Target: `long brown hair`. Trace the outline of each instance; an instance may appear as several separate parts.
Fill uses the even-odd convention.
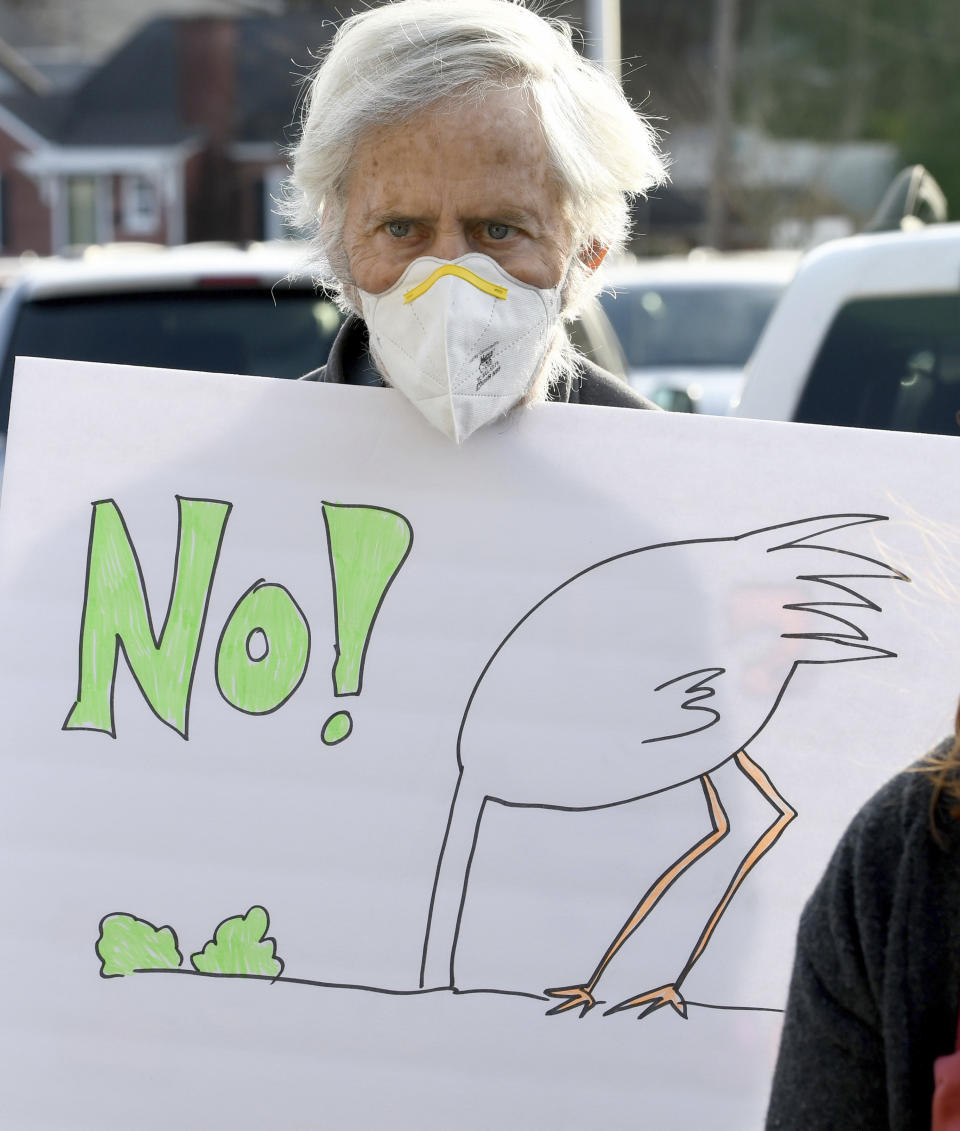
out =
[[[955,819],[960,818],[960,705],[959,703],[955,718],[954,739],[951,744],[932,753],[923,763],[922,770],[933,781],[933,788],[930,804],[930,821],[932,834],[938,842],[943,843],[942,834],[937,824],[937,814],[942,811],[941,802],[946,802],[951,805],[947,811],[950,817]]]

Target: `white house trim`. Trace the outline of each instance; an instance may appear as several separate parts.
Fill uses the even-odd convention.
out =
[[[172,164],[179,164],[199,149],[199,143],[191,141],[174,146],[154,147],[94,146],[58,146],[47,144],[43,150],[18,155],[17,164],[26,173],[33,176],[60,175],[86,175],[140,173],[147,175],[161,173]]]
[[[112,242],[114,236],[113,195],[113,177],[101,175],[96,177],[96,195],[95,199],[96,211],[96,224],[97,242],[102,243]]]
[[[18,143],[30,149],[39,150],[46,148],[51,144],[48,140],[34,130],[4,106],[0,103],[0,128]]]
[[[184,243],[186,236],[186,210],[184,176],[185,160],[181,160],[176,166],[170,165],[165,171],[162,184],[162,192],[163,206],[166,224],[167,244],[174,245]]]
[[[40,179],[40,186],[42,197],[49,208],[51,241],[51,251],[55,253],[66,246],[68,238],[67,231],[67,216],[64,186],[58,178],[51,175]]]

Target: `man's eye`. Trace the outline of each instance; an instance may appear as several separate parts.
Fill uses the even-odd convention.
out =
[[[492,222],[487,224],[486,228],[488,237],[497,241],[505,239],[510,233],[512,229],[507,224]]]
[[[387,228],[391,236],[398,238],[403,238],[409,235],[411,230],[411,223],[408,221],[400,221],[399,220],[388,223]]]

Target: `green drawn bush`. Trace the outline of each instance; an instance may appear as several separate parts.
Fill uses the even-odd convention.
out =
[[[116,913],[104,917],[100,924],[100,933],[95,947],[101,960],[101,976],[105,978],[123,976],[144,970],[175,969],[181,966],[183,957],[178,948],[176,934],[171,927],[159,927],[126,913]]]
[[[225,919],[215,930],[213,939],[207,942],[201,951],[190,955],[190,962],[198,972],[212,974],[278,977],[283,969],[283,961],[276,956],[276,940],[265,937],[269,926],[268,912],[260,906],[253,906],[246,914]]]

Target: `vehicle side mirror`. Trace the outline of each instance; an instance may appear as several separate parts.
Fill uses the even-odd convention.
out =
[[[895,177],[873,215],[864,228],[864,232],[894,231],[919,224],[942,223],[948,219],[948,207],[946,197],[934,178],[924,166],[917,164],[905,168]]]

